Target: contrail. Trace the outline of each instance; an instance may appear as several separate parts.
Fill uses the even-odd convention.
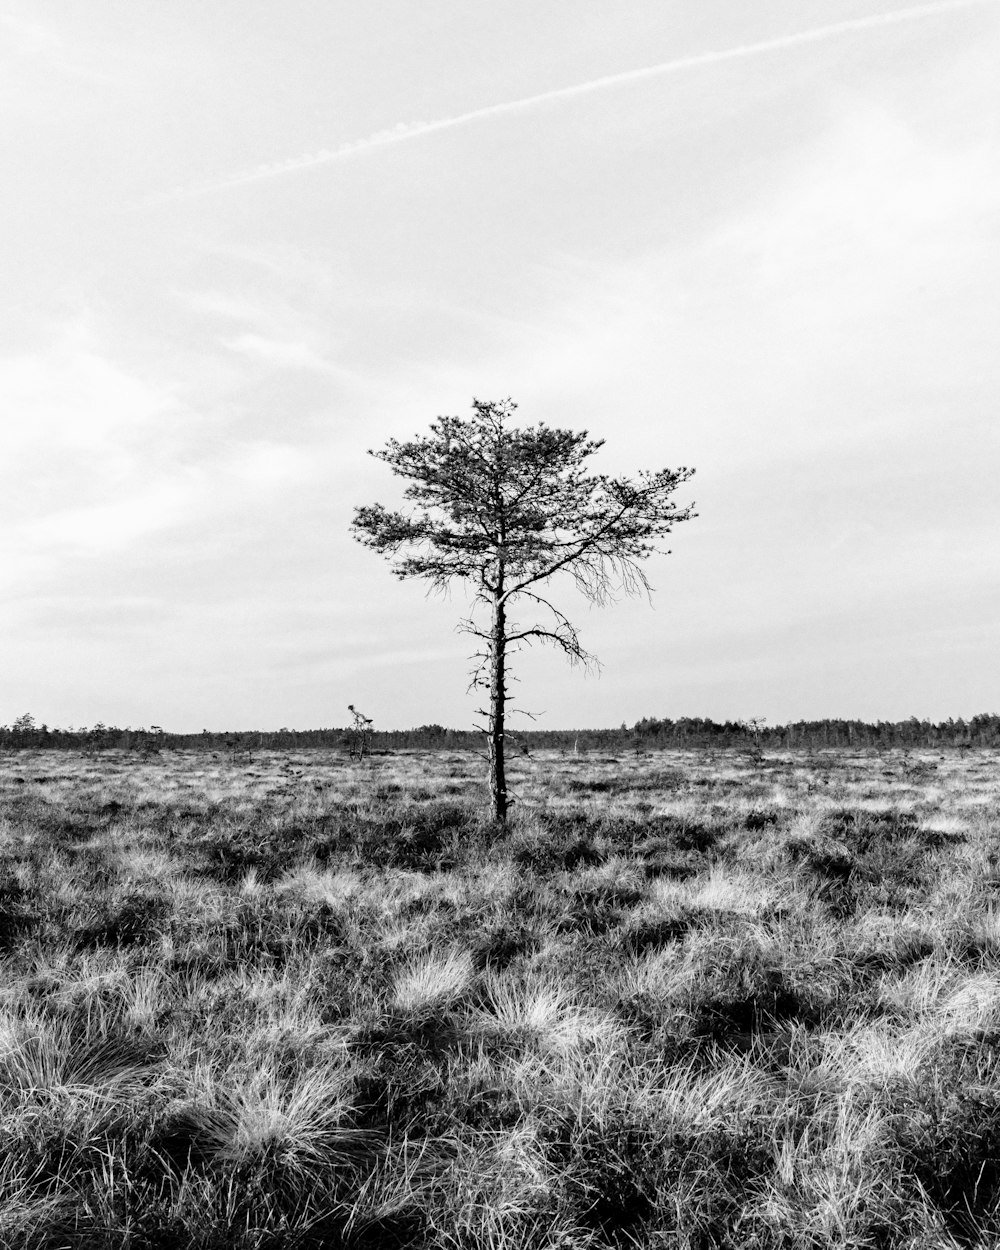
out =
[[[398,144],[479,121],[605,90],[611,88],[701,67],[739,60],[825,40],[853,32],[913,21],[969,7],[995,3],[997,0],[938,0],[881,14],[851,19],[732,48],[705,52],[596,78],[585,82],[549,90],[518,99],[490,105],[436,121],[403,123],[331,150],[323,149],[173,190],[152,198],[154,202],[189,198],[228,188],[271,179],[299,170],[337,162],[381,148]]]

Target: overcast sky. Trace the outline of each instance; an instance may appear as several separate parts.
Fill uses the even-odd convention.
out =
[[[432,722],[468,727],[477,701],[466,693],[468,640],[454,631],[466,598],[429,599],[347,535],[353,505],[396,498],[394,479],[365,449],[422,432],[437,414],[467,415],[472,399],[515,398],[525,421],[587,429],[607,441],[597,469],[695,466],[684,495],[700,512],[648,568],[655,599],[594,610],[557,591],[604,670],[591,677],[542,652],[519,661],[518,700],[547,727],[628,724],[642,716],[940,718],[1000,710],[1000,435],[1000,2],[900,6],[864,0],[506,0],[375,0],[108,0],[0,2],[0,93],[6,191],[0,199],[0,478],[3,671],[0,723],[27,711],[50,724],[159,724],[175,730],[343,725],[352,701],[384,728]]]

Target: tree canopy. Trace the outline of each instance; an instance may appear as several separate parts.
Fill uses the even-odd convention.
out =
[[[458,578],[473,588],[473,611],[462,627],[482,641],[474,682],[489,689],[488,731],[495,813],[504,820],[507,802],[503,771],[503,743],[508,649],[537,641],[553,643],[572,661],[590,660],[570,619],[548,596],[547,582],[564,573],[589,600],[602,604],[617,595],[651,591],[642,563],[657,550],[675,525],[694,516],[691,505],[680,507],[671,496],[694,472],[687,468],[642,471],[633,479],[589,472],[589,461],[604,444],[582,431],[512,424],[516,406],[510,399],[498,402],[473,401],[472,418],[442,417],[431,423],[428,434],[403,442],[393,438],[380,450],[370,452],[408,482],[402,496],[410,507],[403,511],[376,504],[356,508],[351,530],[360,542],[389,558],[398,578],[421,578],[442,590]],[[530,607],[533,619],[524,624],[512,621],[507,613],[515,600]],[[476,618],[477,605],[491,609],[488,623]]]

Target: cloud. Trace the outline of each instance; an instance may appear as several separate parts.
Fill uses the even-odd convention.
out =
[[[770,164],[766,183],[717,196],[725,212],[708,216],[695,240],[664,239],[621,262],[589,263],[567,256],[545,275],[546,295],[520,324],[483,331],[483,350],[441,360],[421,375],[411,410],[464,410],[471,393],[489,398],[512,392],[526,416],[587,426],[609,440],[604,454],[628,472],[635,463],[693,463],[701,469],[692,489],[704,512],[697,528],[736,524],[739,507],[773,513],[776,499],[787,494],[808,517],[825,499],[860,483],[859,516],[899,536],[931,489],[947,506],[947,518],[936,510],[933,523],[964,544],[954,519],[995,460],[996,435],[988,413],[1000,376],[995,346],[1000,168],[989,145],[994,72],[981,48],[943,61],[934,74],[832,95],[824,115],[827,124]],[[775,491],[766,502],[752,503],[753,482],[767,479]],[[836,536],[825,520],[814,540],[821,549]],[[789,534],[804,524],[788,517]],[[962,108],[950,110],[961,89]]]
[[[46,70],[97,83],[108,83],[110,79],[105,70],[100,69],[97,64],[86,60],[81,56],[78,49],[52,27],[40,22],[35,18],[28,20],[8,14],[0,14],[0,27],[7,32],[9,37],[8,48],[19,58],[26,62],[39,64]]]
[[[275,442],[262,441],[227,447],[222,454],[196,465],[174,464],[161,471],[146,462],[137,480],[124,489],[110,489],[107,482],[98,485],[104,498],[91,498],[77,506],[56,504],[40,516],[13,528],[24,551],[53,554],[78,552],[101,556],[126,550],[158,533],[173,529],[197,530],[215,519],[250,508],[256,516],[270,494],[301,485],[320,472],[308,451]]]
[[[755,261],[756,276],[765,290],[803,283],[822,269],[826,280],[836,286],[853,276],[859,278],[870,299],[878,299],[887,280],[914,279],[943,264],[949,268],[978,251],[1000,205],[1000,166],[986,159],[974,135],[967,135],[963,144],[948,147],[924,139],[898,117],[868,103],[854,103],[839,110],[839,117],[821,145],[797,161],[777,190],[719,231],[718,247],[737,250]],[[824,284],[821,295],[828,302],[830,287]]]
[[[256,166],[151,197],[149,204],[198,196],[233,187],[255,183],[347,159],[383,148],[489,119],[636,83],[644,80],[765,55],[854,33],[943,15],[966,8],[997,4],[997,0],[939,0],[933,3],[911,6],[875,15],[851,19],[738,46],[678,58],[499,103],[428,122],[402,122],[331,150],[324,149]]]
[[[229,375],[226,382],[233,391],[240,390],[242,403],[249,402],[248,383],[264,386],[275,377],[285,386],[291,374],[297,375],[296,383],[300,401],[309,395],[309,406],[328,406],[347,397],[356,405],[362,397],[384,392],[384,380],[374,378],[359,364],[351,343],[357,312],[357,297],[346,296],[342,290],[330,290],[317,270],[292,254],[275,256],[269,249],[243,250],[229,247],[216,250],[216,256],[264,271],[254,279],[255,295],[244,294],[245,280],[236,279],[235,290],[206,288],[174,291],[174,302],[181,314],[203,323],[199,342],[225,350],[213,352],[214,364],[228,374],[227,353],[238,359],[233,362],[240,372]],[[262,396],[269,409],[273,404],[273,395]]]
[[[5,425],[5,456],[0,463],[0,541],[4,582],[11,588],[56,584],[84,558],[119,557],[170,531],[187,532],[237,516],[245,525],[258,516],[260,507],[276,496],[292,495],[323,471],[323,462],[306,446],[296,446],[282,437],[236,428],[230,414],[204,411],[195,387],[193,402],[182,402],[169,390],[116,360],[84,317],[52,330],[49,347],[0,360],[0,410],[17,416]],[[295,366],[305,363],[293,352]]]
[[[8,451],[44,444],[49,448],[68,447],[88,448],[98,443],[121,445],[130,432],[157,422],[173,402],[167,393],[138,380],[115,366],[103,353],[85,318],[78,318],[52,331],[47,349],[0,359],[0,401],[5,412],[18,416],[6,427],[4,437]]]
[[[234,352],[251,357],[267,365],[279,368],[293,368],[326,371],[333,368],[307,343],[300,340],[283,340],[249,332],[224,340],[224,346]]]
[[[286,338],[248,331],[221,341],[223,347],[257,364],[267,373],[292,371],[322,375],[336,382],[339,390],[347,389],[354,392],[363,392],[372,390],[371,379],[360,373],[331,359],[322,351],[304,338]]]
[[[26,549],[54,554],[60,552],[85,552],[102,555],[123,550],[157,532],[193,518],[193,503],[204,490],[203,474],[193,471],[174,477],[144,482],[140,490],[133,489],[102,502],[90,502],[78,507],[58,507],[19,529]]]

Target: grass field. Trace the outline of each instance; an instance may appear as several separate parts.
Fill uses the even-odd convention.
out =
[[[201,754],[94,758],[51,752],[0,759],[0,1244],[13,1250],[129,1247],[718,1247],[1000,1247],[1000,776],[995,754],[812,754],[763,760],[699,753],[517,759],[511,773],[518,804],[502,837],[483,820],[482,762],[468,754],[412,754],[353,763],[329,754],[272,755],[248,762]]]

